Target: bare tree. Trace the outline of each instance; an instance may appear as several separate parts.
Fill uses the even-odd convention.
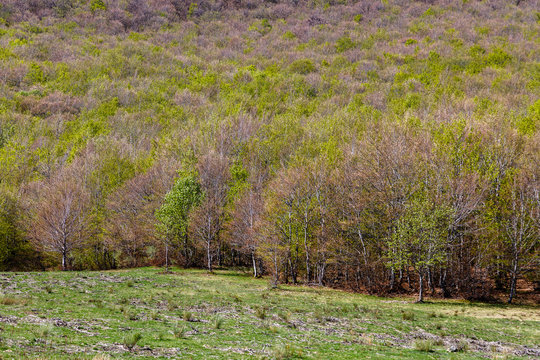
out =
[[[201,205],[192,213],[191,230],[196,240],[205,249],[206,255],[207,270],[212,271],[214,255],[218,256],[218,262],[221,262],[222,241],[220,234],[224,227],[225,206],[227,202],[228,183],[230,176],[228,159],[224,156],[215,152],[211,151],[208,154],[202,157],[198,165],[199,180],[204,196]]]
[[[62,270],[67,270],[69,266],[69,256],[73,250],[79,248],[90,235],[91,221],[89,194],[83,183],[78,176],[83,170],[72,164],[72,167],[64,170],[48,182],[41,183],[39,187],[39,199],[36,204],[36,208],[31,227],[32,239],[38,248],[44,251],[55,252],[61,254]]]
[[[229,236],[231,237],[231,242],[239,248],[243,252],[247,253],[251,260],[254,278],[261,275],[258,264],[257,257],[258,241],[257,232],[258,230],[256,226],[261,213],[263,204],[260,191],[256,188],[250,187],[243,195],[236,204],[234,211],[231,215],[232,219],[228,227]]]
[[[523,174],[519,174],[509,181],[508,190],[510,194],[507,205],[507,208],[502,211],[502,223],[504,234],[504,238],[507,249],[506,253],[509,257],[510,267],[510,288],[509,292],[508,303],[511,303],[516,293],[517,280],[523,271],[533,264],[537,265],[540,258],[539,250],[540,244],[540,231],[537,223],[540,216],[540,210],[532,192],[537,186],[531,186],[528,178]]]
[[[105,224],[106,236],[108,245],[117,249],[125,259],[127,266],[141,266],[141,260],[145,255],[145,248],[157,242],[154,214],[174,177],[178,164],[172,161],[159,161],[155,165],[145,172],[136,176],[128,181],[111,196],[107,204],[107,211],[109,216]]]

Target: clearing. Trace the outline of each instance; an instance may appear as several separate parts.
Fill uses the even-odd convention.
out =
[[[433,301],[423,304],[413,304],[411,298],[381,298],[329,289],[282,285],[279,289],[269,290],[267,279],[254,279],[240,271],[218,271],[212,275],[200,270],[175,270],[170,274],[163,274],[160,269],[145,268],[134,270],[87,272],[0,273],[0,359],[106,359],[110,358],[265,359],[301,358],[305,359],[410,358],[427,359],[540,358],[540,307],[517,305],[508,306],[457,301]]]

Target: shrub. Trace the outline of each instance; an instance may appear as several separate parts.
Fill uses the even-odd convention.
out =
[[[130,351],[132,351],[136,344],[141,340],[142,336],[140,333],[135,333],[128,335],[123,338],[123,345]]]
[[[126,310],[124,313],[125,317],[128,319],[133,321],[138,320],[138,314],[133,310]]]
[[[296,36],[293,32],[289,31],[287,31],[283,34],[283,38],[289,40],[295,39],[296,37]]]
[[[450,346],[448,350],[451,352],[464,352],[468,351],[469,347],[469,343],[468,342],[464,340],[460,340],[459,342],[451,346]]]
[[[53,329],[51,325],[47,326],[40,326],[34,333],[35,336],[42,339],[46,338],[51,334]]]
[[[46,78],[45,74],[43,70],[42,66],[36,63],[34,63],[30,65],[30,69],[26,75],[26,79],[32,84],[42,83],[45,82]]]
[[[405,45],[410,46],[418,43],[418,41],[414,39],[410,39],[412,38],[408,39],[405,41]]]
[[[415,318],[415,316],[413,312],[409,311],[405,311],[403,312],[402,313],[402,319],[404,320],[413,321]]]
[[[167,308],[170,312],[171,311],[175,310],[178,306],[174,301],[170,301],[170,299],[167,304]]]
[[[291,345],[287,344],[283,345],[279,345],[274,348],[272,352],[272,358],[278,360],[282,360],[300,358],[302,357],[302,353],[300,349],[298,349]]]
[[[291,63],[290,68],[292,72],[305,75],[313,72],[316,70],[315,66],[311,60],[307,59],[300,59]]]
[[[266,317],[266,310],[262,307],[258,307],[257,309],[256,307],[255,313],[256,317],[262,320],[264,320]]]
[[[223,319],[221,318],[217,318],[215,319],[214,320],[213,325],[214,329],[221,329],[221,328],[223,324]]]
[[[282,311],[278,313],[278,316],[285,321],[288,322],[290,321],[291,313],[287,311]]]
[[[269,21],[268,19],[262,19],[262,20],[251,25],[249,28],[250,31],[256,31],[263,36],[267,34],[272,30],[272,26]]]
[[[183,327],[178,327],[174,329],[173,333],[174,337],[178,339],[186,337],[185,336],[186,332],[186,328],[182,326]]]
[[[194,320],[193,315],[192,313],[188,311],[184,311],[182,315],[182,317],[184,321],[188,321],[189,322]]]
[[[414,343],[414,349],[418,351],[429,352],[433,352],[434,350],[435,345],[433,341],[431,340],[416,340]]]
[[[344,52],[355,47],[356,47],[356,43],[348,36],[343,36],[337,40],[335,47],[337,52],[340,53]]]
[[[485,61],[485,62],[487,66],[498,67],[503,67],[507,65],[511,60],[512,58],[510,55],[500,48],[495,48],[486,56]]]
[[[358,23],[359,23],[363,20],[363,16],[362,14],[358,14],[354,16],[354,21]]]
[[[103,10],[103,11],[107,10],[107,7],[103,0],[92,0],[90,3],[90,9],[93,13],[99,10]]]

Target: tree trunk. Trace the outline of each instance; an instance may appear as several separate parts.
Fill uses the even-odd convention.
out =
[[[433,280],[433,273],[431,268],[428,268],[428,282],[429,286],[431,289],[431,294],[434,295],[436,291],[435,286],[435,284]]]
[[[210,241],[207,241],[207,259],[208,271],[211,272],[212,272],[212,262],[210,246]]]
[[[444,298],[449,298],[450,296],[451,295],[446,283],[447,274],[447,270],[445,269],[441,272],[440,279],[440,285],[443,295]]]
[[[321,263],[318,270],[318,284],[319,286],[323,286],[324,284],[324,279],[326,267],[326,265],[323,261],[322,265]]]
[[[258,277],[256,261],[255,254],[252,250],[251,257],[252,255],[252,260],[254,276],[256,278]]]
[[[274,262],[274,275],[273,284],[273,288],[277,288],[278,284],[278,276],[279,278],[278,271],[278,264],[277,255],[274,251],[273,264]]]
[[[170,272],[169,271],[169,262],[168,247],[169,247],[167,242],[165,245],[165,249],[166,265],[166,273]]]
[[[221,238],[218,233],[218,266],[222,267],[221,266],[223,265],[222,254],[222,243]]]
[[[67,253],[64,249],[62,252],[62,271],[66,271],[67,269]]]
[[[184,243],[183,247],[184,259],[184,268],[190,267],[189,266],[190,264],[190,260],[188,258],[188,238],[187,231],[185,235],[184,233]]]
[[[509,305],[510,304],[515,296],[516,291],[516,287],[518,270],[518,262],[516,258],[514,258],[512,272],[511,271],[510,291],[508,301]]]
[[[309,284],[311,276],[310,271],[310,256],[307,237],[307,225],[305,225],[304,232],[304,243],[306,255],[306,284]]]
[[[419,270],[419,286],[418,303],[422,303],[423,301],[424,290],[423,277],[423,271],[421,270]]]

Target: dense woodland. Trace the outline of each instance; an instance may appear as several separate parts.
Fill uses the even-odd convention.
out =
[[[172,264],[189,267],[250,267],[255,276],[268,275],[273,284],[288,282],[326,285],[379,294],[413,292],[489,300],[494,292],[505,292],[510,302],[519,286],[538,290],[540,283],[540,9],[539,1],[469,0],[458,1],[236,0],[4,0],[0,4],[0,262],[2,270],[103,269]]]

